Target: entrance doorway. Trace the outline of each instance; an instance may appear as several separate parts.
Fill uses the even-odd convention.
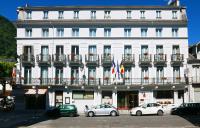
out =
[[[138,91],[131,91],[127,92],[123,91],[119,91],[117,94],[117,105],[118,109],[124,110],[128,110],[134,107],[138,106]]]

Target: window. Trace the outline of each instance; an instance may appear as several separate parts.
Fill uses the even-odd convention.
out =
[[[130,37],[131,35],[131,28],[125,28],[124,31],[124,37]]]
[[[142,67],[141,70],[141,77],[142,83],[148,83],[149,79],[149,72],[148,67]]]
[[[57,28],[57,37],[63,37],[64,35],[64,28]]]
[[[149,29],[145,28],[141,28],[141,37],[147,37],[147,30]]]
[[[92,37],[96,37],[96,29],[95,28],[91,28],[90,30],[89,28],[89,36]]]
[[[91,11],[91,19],[96,19],[96,11]]]
[[[176,66],[178,67],[173,67],[173,77],[174,79],[173,78],[174,83],[179,83],[181,78],[180,77],[180,67]]]
[[[63,78],[63,68],[61,67],[56,67],[55,72],[55,84],[62,84]]]
[[[79,11],[74,11],[74,19],[79,19]]]
[[[156,37],[162,37],[162,28],[156,28]]]
[[[110,19],[111,18],[110,13],[110,11],[105,11],[104,18],[106,19]]]
[[[43,19],[48,19],[48,11],[44,11],[43,14]]]
[[[178,99],[180,99],[184,97],[184,90],[178,90]]]
[[[162,83],[163,81],[164,74],[164,70],[163,67],[157,67],[156,73],[156,77],[157,83]]]
[[[131,19],[131,11],[127,11],[127,19]]]
[[[31,75],[32,77],[31,73],[32,75],[31,71],[32,73],[31,67],[24,67],[24,84],[31,84],[31,79],[32,78]]]
[[[27,28],[26,30],[25,28],[25,37],[32,37],[32,29],[31,28]]]
[[[161,19],[161,11],[156,11],[156,19]]]
[[[109,28],[105,28],[104,31],[104,37],[110,37],[111,35],[111,29]]]
[[[49,29],[47,28],[43,28],[42,31],[42,37],[48,37],[49,35]]]
[[[58,19],[63,19],[64,18],[63,14],[64,12],[63,11],[59,11],[58,14]]]
[[[172,19],[177,19],[177,11],[172,11]]]
[[[140,11],[140,17],[141,19],[145,19],[145,11]]]
[[[26,19],[31,19],[32,17],[32,12],[31,11],[27,11],[27,14]]]
[[[172,37],[178,37],[178,28],[172,28]]]
[[[73,99],[94,99],[94,92],[92,91],[73,91],[73,96],[72,94]]]
[[[72,37],[78,37],[79,35],[79,28],[72,28]]]
[[[41,69],[41,84],[44,85],[48,84],[48,67],[44,66],[43,66],[39,69]]]
[[[154,91],[153,93],[155,98],[160,99],[173,98],[174,94],[173,95],[174,92],[170,90],[171,91]]]

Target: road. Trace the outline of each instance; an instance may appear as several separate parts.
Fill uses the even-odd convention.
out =
[[[82,115],[78,117],[61,117],[56,119],[52,119],[44,120],[28,126],[30,128],[47,128],[45,127],[52,128],[56,128],[54,127],[61,128],[154,128],[152,127],[169,128],[174,127],[177,128],[192,128],[199,127],[200,125],[200,116],[181,117],[173,115],[155,116],[141,116],[141,117],[126,115],[121,115],[117,117],[109,117],[105,116],[101,117],[85,117]],[[24,127],[23,125],[19,126],[20,128]]]

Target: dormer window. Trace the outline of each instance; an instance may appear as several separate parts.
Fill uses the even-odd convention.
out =
[[[145,11],[140,11],[140,17],[141,19],[145,19]]]
[[[63,19],[64,18],[63,14],[64,12],[63,11],[59,11],[58,14],[58,19]]]
[[[32,19],[32,12],[31,11],[27,11],[27,14],[26,19]]]
[[[131,11],[127,11],[127,19],[131,19]]]
[[[74,19],[79,19],[79,11],[74,11]]]
[[[91,19],[96,19],[96,11],[91,11]]]
[[[48,11],[44,11],[43,14],[43,19],[48,19]]]
[[[161,19],[161,11],[156,11],[156,19]]]
[[[111,19],[110,12],[111,11],[105,11],[104,18],[107,19]]]

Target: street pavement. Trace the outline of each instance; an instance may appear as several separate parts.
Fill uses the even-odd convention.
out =
[[[192,116],[182,117],[174,115],[154,116],[143,116],[137,117],[139,116],[122,115],[115,117],[104,116],[96,117],[86,117],[82,115],[78,117],[63,117],[52,119],[44,119],[40,121],[39,120],[34,123],[27,125],[26,123],[20,124],[19,123],[17,127],[23,128],[27,126],[28,126],[28,128],[75,128],[153,128],[157,127],[162,128],[173,128],[171,127],[178,128],[191,128],[200,127],[200,116]]]

